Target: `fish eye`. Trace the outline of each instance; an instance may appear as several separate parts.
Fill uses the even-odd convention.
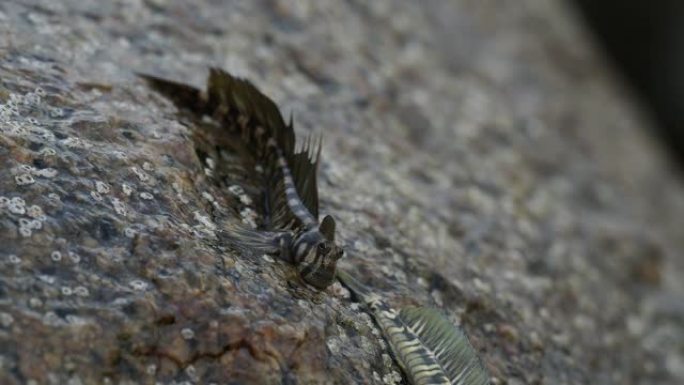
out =
[[[322,242],[318,244],[318,250],[322,252],[326,250],[326,246],[324,242]]]

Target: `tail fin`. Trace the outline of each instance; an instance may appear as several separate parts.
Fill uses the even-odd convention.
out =
[[[465,334],[459,327],[455,326],[443,315],[435,309],[422,307],[407,307],[400,310],[397,318],[405,325],[408,332],[399,338],[395,335],[390,337],[390,342],[405,371],[410,378],[416,380],[422,377],[427,366],[437,369],[434,374],[448,383],[457,384],[490,385],[489,374]],[[419,343],[423,350],[415,348]]]
[[[317,174],[322,144],[322,138],[314,139],[310,136],[307,136],[299,151],[295,151],[291,161],[291,168],[297,191],[303,203],[315,219],[318,219],[318,205]]]

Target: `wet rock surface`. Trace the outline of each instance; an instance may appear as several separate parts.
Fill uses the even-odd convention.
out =
[[[209,66],[215,65],[252,80],[287,113],[293,110],[298,133],[325,132],[320,182],[321,211],[333,214],[348,252],[341,264],[396,305],[417,304],[436,306],[465,329],[497,383],[535,383],[670,384],[684,381],[684,305],[682,298],[684,196],[681,186],[646,133],[649,125],[594,52],[569,10],[556,1],[491,2],[331,1],[186,2],[161,0],[96,2],[44,0],[0,3],[0,366],[0,384],[162,384],[195,383],[237,384],[402,383],[403,379],[373,323],[338,283],[320,293],[302,284],[290,266],[262,255],[238,255],[221,241],[220,229],[232,221],[258,220],[248,184],[217,183],[215,176],[236,164],[229,155],[210,165],[200,159],[194,124],[133,75],[138,70],[202,86]]]

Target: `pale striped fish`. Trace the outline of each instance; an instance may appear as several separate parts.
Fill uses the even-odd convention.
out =
[[[249,82],[235,77],[219,69],[211,69],[206,94],[190,86],[147,75],[141,75],[157,90],[165,94],[181,108],[189,109],[200,116],[208,115],[232,133],[241,138],[244,145],[263,167],[265,204],[266,228],[259,231],[243,228],[228,228],[225,233],[227,238],[246,249],[272,253],[295,265],[301,278],[307,283],[319,289],[324,289],[334,281],[337,260],[343,255],[343,249],[335,244],[335,221],[329,214],[319,224],[318,213],[317,171],[320,156],[321,140],[314,141],[309,138],[296,150],[292,117],[287,125],[274,102],[263,94]]]
[[[338,270],[337,275],[341,282],[352,291],[355,296],[369,308],[390,347],[395,359],[412,385],[430,385],[435,384],[448,385],[490,385],[489,375],[462,330],[451,323],[436,309],[421,307],[406,307],[397,311],[393,309],[377,295],[343,271]]]

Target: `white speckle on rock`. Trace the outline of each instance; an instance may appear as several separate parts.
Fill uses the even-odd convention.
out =
[[[104,182],[100,181],[96,181],[95,183],[96,189],[97,192],[101,194],[106,194],[110,192],[110,186]]]
[[[356,240],[354,243],[353,248],[360,252],[365,254],[366,253],[370,251],[369,245],[365,242],[361,240]]]
[[[1,325],[6,328],[10,326],[14,321],[13,317],[8,313],[3,313],[0,313],[0,325]]]
[[[31,220],[30,220],[26,218],[21,218],[20,217],[19,222],[20,227],[24,227],[31,228]]]
[[[250,205],[252,202],[252,200],[248,195],[244,194],[239,197],[239,198],[241,202],[242,203],[246,205]]]
[[[442,292],[438,290],[432,290],[430,294],[433,299],[438,307],[443,307],[444,304]]]
[[[197,372],[195,367],[193,366],[195,365],[188,365],[185,370],[186,375],[192,380],[195,381],[197,381]]]
[[[138,177],[140,181],[145,182],[149,180],[150,179],[149,175],[145,172],[141,170],[136,167],[130,167],[131,171]]]
[[[309,310],[310,308],[310,303],[302,299],[299,299],[297,302],[298,304],[301,308]]]
[[[41,274],[37,276],[40,281],[44,282],[49,285],[51,285],[55,283],[55,277],[53,276],[42,274]]]
[[[636,316],[632,315],[628,316],[626,321],[627,329],[632,336],[638,336],[642,335],[645,329],[645,324],[643,320]]]
[[[393,362],[391,357],[386,353],[383,353],[382,356],[383,365],[387,368],[391,368],[393,366]]]
[[[102,201],[103,199],[102,195],[99,192],[95,191],[91,191],[90,194],[93,199],[97,201]]]
[[[127,215],[127,211],[125,205],[120,199],[116,198],[112,198],[111,201],[115,211],[118,215],[125,216]]]
[[[42,223],[40,220],[36,219],[29,221],[28,228],[32,229],[39,230],[42,228]]]
[[[82,317],[75,315],[71,314],[65,316],[66,322],[72,325],[78,326],[82,326],[87,324],[88,323],[86,319]]]
[[[59,317],[56,313],[52,311],[48,311],[43,315],[42,320],[44,324],[52,326],[56,326],[60,325],[61,321]]]
[[[148,286],[148,284],[141,280],[137,279],[130,282],[130,286],[135,290],[137,291],[141,291],[145,290]]]
[[[62,257],[62,255],[60,251],[53,251],[50,256],[52,260],[56,262],[61,261]]]
[[[16,167],[16,171],[17,170],[22,173],[26,173],[31,174],[29,173],[34,173],[38,170],[34,167],[29,165],[23,164],[20,165]]]
[[[40,155],[47,157],[55,156],[57,153],[55,149],[49,147],[45,147],[40,151]]]
[[[239,185],[232,185],[228,187],[228,190],[235,195],[239,195],[244,193],[244,189]]]
[[[21,174],[16,176],[15,177],[15,182],[20,186],[24,185],[33,184],[35,181],[33,177],[29,174]]]
[[[342,298],[347,299],[351,298],[351,294],[348,289],[337,281],[336,281],[331,285],[332,289],[332,292],[341,297]]]
[[[154,199],[154,197],[151,193],[145,192],[140,193],[140,195],[141,198],[146,200],[150,200]]]
[[[238,197],[241,203],[245,205],[249,205],[252,203],[252,199],[247,195],[242,187],[238,185],[232,185],[228,187],[228,189],[234,196]]]
[[[64,116],[64,109],[58,107],[54,107],[49,109],[49,114],[51,118],[60,118]]]
[[[29,299],[29,303],[30,307],[35,308],[39,308],[43,306],[43,301],[40,299],[36,297],[33,297]]]
[[[383,382],[386,384],[397,384],[401,383],[402,378],[400,372],[399,374],[396,370],[392,370],[391,372],[383,376]]]
[[[241,221],[245,224],[249,226],[253,229],[257,227],[256,222],[257,215],[255,211],[248,207],[246,207],[240,211]]]
[[[474,278],[473,280],[473,284],[477,290],[478,290],[485,293],[490,293],[492,289],[491,286],[478,278]]]
[[[146,372],[148,375],[152,375],[156,374],[157,370],[157,366],[155,364],[151,364],[146,367]]]
[[[134,228],[132,227],[128,227],[124,229],[124,235],[129,238],[133,238],[137,235],[138,231]]]
[[[339,340],[339,339],[335,337],[331,337],[326,340],[326,344],[329,350],[333,356],[334,356],[338,355],[340,351]]]
[[[89,289],[83,286],[78,286],[74,288],[74,292],[77,296],[84,297],[88,296],[89,294]]]
[[[64,146],[71,148],[79,148],[88,149],[92,147],[92,144],[77,137],[69,137],[60,141]]]
[[[205,161],[209,169],[214,170],[215,168],[216,163],[214,159],[210,157],[207,157]]]
[[[193,338],[194,338],[195,334],[193,330],[189,328],[183,328],[181,331],[181,335],[184,339],[189,340]]]
[[[47,168],[39,170],[34,174],[47,178],[52,178],[56,176],[58,172],[57,171],[56,169],[50,168]]]
[[[217,227],[211,220],[209,217],[203,215],[198,211],[193,212],[195,220],[197,220],[203,226],[210,230],[215,230]]]
[[[13,205],[14,207],[21,208],[20,210],[21,212],[13,212],[18,214],[22,214],[22,216],[25,212],[25,200],[19,197],[13,197],[15,198],[11,198],[9,203],[8,206],[11,212],[12,210]]]
[[[69,257],[73,263],[78,264],[81,260],[81,256],[73,252],[69,251],[68,254]]]
[[[122,184],[122,189],[123,193],[127,196],[129,196],[132,194],[133,190],[133,188],[129,185],[125,183]]]
[[[671,373],[673,373],[679,377],[684,376],[684,358],[680,355],[676,354],[668,355],[665,361],[665,366],[667,370]],[[656,365],[651,364],[654,366]]]
[[[32,218],[39,218],[43,216],[44,215],[43,211],[41,207],[37,205],[31,205],[27,210],[27,215]]]
[[[215,198],[208,192],[203,190],[202,195],[207,201],[211,202],[215,202]]]

